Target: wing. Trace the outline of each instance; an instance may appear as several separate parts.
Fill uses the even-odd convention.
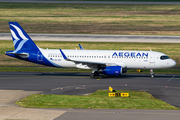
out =
[[[63,57],[66,61],[71,61],[76,63],[80,63],[88,65],[106,65],[106,63],[100,62],[96,62],[86,61],[72,60],[66,57],[66,56],[61,49],[59,49]]]
[[[124,68],[128,67],[127,66],[125,63],[121,62],[106,63],[104,62],[98,62],[86,61],[72,60],[66,57],[66,56],[61,49],[59,49],[63,57],[66,61],[71,61],[76,63],[76,64],[80,63],[78,64],[87,65],[88,67],[92,67],[90,68],[95,67],[100,68],[108,66],[122,66]]]

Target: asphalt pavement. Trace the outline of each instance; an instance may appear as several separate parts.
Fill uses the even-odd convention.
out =
[[[93,93],[97,90],[102,89],[108,89],[109,86],[113,87],[116,90],[130,90],[145,91],[150,93],[155,97],[172,105],[180,108],[180,93],[179,95],[180,87],[180,75],[170,75],[156,74],[156,78],[151,78],[149,74],[126,74],[119,76],[102,76],[98,79],[93,79],[89,77],[89,73],[45,73],[37,72],[39,73],[27,72],[0,72],[0,106],[1,110],[0,119],[4,117],[10,119],[31,119],[33,120],[37,117],[26,117],[33,115],[38,115],[37,118],[46,120],[50,119],[61,120],[67,120],[72,119],[76,120],[91,119],[104,119],[102,120],[114,119],[139,120],[153,120],[151,119],[166,120],[172,119],[175,120],[179,120],[180,116],[180,111],[172,110],[174,111],[166,110],[115,110],[93,109],[45,109],[23,108],[21,109],[13,103],[19,98],[20,99],[34,93],[45,94],[73,95],[81,95]],[[49,116],[45,117],[48,113],[49,111]],[[7,100],[11,101],[5,103]]]
[[[9,119],[26,119],[35,120],[33,119],[46,120],[52,119],[59,120],[70,120],[68,119],[80,120],[101,119],[106,120],[110,119],[114,119],[139,120],[150,120],[154,119],[163,120],[167,120],[171,119],[175,120],[179,120],[180,116],[180,111],[176,110],[171,111],[169,110],[116,110],[92,109],[45,109],[23,108],[17,107],[14,102],[22,98],[34,93],[45,94],[73,95],[81,95],[93,93],[97,90],[102,89],[108,89],[109,86],[113,87],[116,90],[130,90],[145,91],[150,93],[155,97],[172,105],[180,108],[180,93],[179,95],[180,87],[180,75],[170,75],[156,74],[156,78],[151,78],[149,74],[124,74],[120,76],[102,76],[98,79],[93,79],[89,77],[89,73],[50,73],[52,72],[45,73],[37,72],[39,73],[29,72],[0,72],[0,119],[6,118],[2,120]]]

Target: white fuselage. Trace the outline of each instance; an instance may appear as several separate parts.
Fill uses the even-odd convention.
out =
[[[149,51],[140,51],[120,50],[66,50],[64,49],[63,51],[64,53],[67,57],[68,58],[72,60],[90,62],[95,62],[104,63],[108,66],[109,65],[116,65],[124,67],[122,68],[133,69],[161,69],[168,68],[172,67],[176,65],[176,63],[174,60],[170,59],[160,59],[161,56],[168,56],[164,54],[159,52]],[[72,61],[65,61],[59,49],[40,49],[40,50],[46,59],[58,67],[72,68],[91,69],[93,68],[87,65],[83,65],[83,63],[79,64],[76,63]]]

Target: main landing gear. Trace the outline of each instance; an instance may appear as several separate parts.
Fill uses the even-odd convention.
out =
[[[151,78],[154,78],[154,73],[152,69],[150,71]]]
[[[99,72],[97,71],[96,71],[90,75],[91,78],[95,78],[99,76]]]

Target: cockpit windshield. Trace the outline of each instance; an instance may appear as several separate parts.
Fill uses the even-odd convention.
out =
[[[160,58],[161,60],[170,59],[168,56],[161,56]]]

